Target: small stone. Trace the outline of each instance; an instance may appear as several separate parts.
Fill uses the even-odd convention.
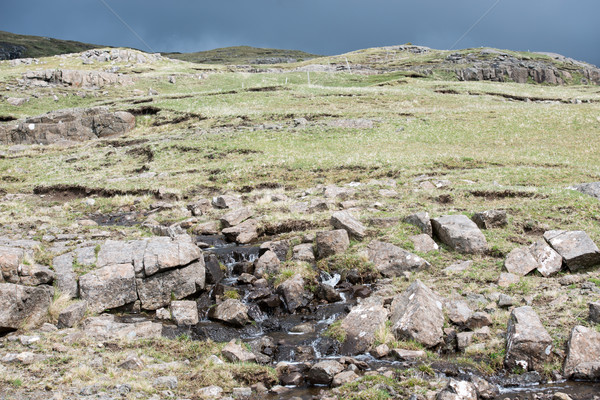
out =
[[[359,239],[363,239],[366,234],[366,227],[359,221],[355,218],[347,211],[340,211],[333,213],[331,219],[331,223],[335,229],[343,229],[347,231],[349,235],[355,238]]]
[[[502,210],[489,210],[474,214],[472,219],[477,225],[481,229],[487,229],[498,228],[503,227],[507,225],[507,216],[506,211]]]
[[[198,312],[197,305],[195,301],[172,301],[170,305],[171,310],[171,314],[174,320],[178,326],[187,326],[196,325],[199,321],[199,317]]]
[[[419,212],[408,216],[403,220],[407,223],[413,225],[417,227],[425,234],[431,236],[433,235],[432,231],[432,227],[429,215],[427,212]]]
[[[402,361],[412,361],[416,359],[422,358],[426,358],[426,354],[425,351],[421,350],[409,350],[397,348],[392,350],[392,354],[398,359]]]
[[[425,234],[410,236],[409,239],[413,242],[415,251],[426,253],[439,250],[439,246],[435,242],[429,235]]]
[[[468,329],[474,330],[483,327],[491,326],[492,322],[491,317],[487,313],[483,312],[475,312],[469,319],[465,324]]]
[[[222,349],[221,353],[228,361],[233,362],[256,362],[256,356],[252,353],[244,348],[233,340],[232,340]]]
[[[87,304],[84,300],[71,305],[66,308],[59,314],[57,327],[61,329],[73,327],[83,319],[87,310]]]
[[[214,386],[210,386],[199,389],[196,393],[197,396],[203,399],[220,399],[224,390],[221,387],[212,385]]]
[[[504,263],[505,267],[509,273],[521,276],[525,276],[525,275],[541,266],[533,256],[528,247],[523,247],[514,249],[508,254]]]
[[[370,354],[374,357],[379,359],[388,356],[390,353],[390,349],[388,345],[386,344],[382,344],[375,347],[375,348],[371,350]]]
[[[132,354],[128,355],[125,361],[118,365],[120,369],[133,370],[139,370],[143,369],[144,365],[144,364],[140,358],[135,354]]]
[[[514,301],[512,297],[508,295],[504,294],[500,294],[498,301],[498,306],[502,308],[506,308],[510,307],[514,305]]]
[[[499,278],[498,281],[498,286],[503,287],[505,288],[510,286],[511,285],[519,283],[520,279],[520,277],[511,273],[501,273]]]
[[[176,389],[178,385],[178,380],[176,376],[163,376],[156,378],[153,382],[153,386],[158,389],[164,389],[164,388],[172,390]]]

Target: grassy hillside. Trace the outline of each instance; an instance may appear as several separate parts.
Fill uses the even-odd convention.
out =
[[[103,47],[107,47],[97,45],[68,40],[63,40],[37,36],[23,35],[0,31],[0,48],[7,45],[18,46],[22,46],[26,49],[21,57],[42,57],[54,55],[79,52],[94,48]]]
[[[211,64],[274,64],[289,61],[283,61],[283,59],[287,60],[302,61],[320,56],[297,50],[287,50],[263,48],[258,48],[247,46],[237,46],[235,47],[220,48],[207,51],[188,53],[161,53],[165,56],[172,58],[196,63]],[[282,59],[281,61],[276,59]]]

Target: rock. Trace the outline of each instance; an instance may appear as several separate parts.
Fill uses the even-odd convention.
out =
[[[47,267],[39,264],[35,264],[33,265],[20,265],[18,271],[20,278],[20,284],[28,286],[37,286],[43,284],[51,284],[55,278],[55,273]]]
[[[486,229],[499,228],[503,227],[507,225],[507,216],[506,211],[502,210],[489,210],[477,213],[471,218],[480,229]]]
[[[399,359],[401,361],[413,361],[420,358],[426,358],[427,356],[426,352],[422,350],[409,350],[397,348],[392,350],[392,354],[393,354],[395,358]]]
[[[373,263],[379,272],[386,277],[390,277],[401,276],[404,272],[411,271],[419,271],[430,267],[430,264],[422,258],[396,246],[385,242],[373,241],[367,246],[367,253],[369,261]]]
[[[351,188],[345,188],[339,187],[335,185],[327,185],[323,190],[323,194],[325,198],[330,199],[337,199],[346,200],[354,195],[357,192]]]
[[[600,302],[590,302],[589,304],[588,302],[589,314],[589,318],[590,322],[597,324],[600,324]]]
[[[537,270],[544,276],[547,277],[553,275],[561,270],[563,261],[561,256],[554,250],[543,240],[538,240],[529,247],[530,252],[538,264]]]
[[[464,215],[445,215],[431,220],[433,230],[442,242],[454,249],[462,253],[472,254],[485,252],[488,248],[485,237],[474,222]]]
[[[467,303],[463,301],[451,301],[446,304],[446,313],[450,321],[455,324],[460,326],[464,326],[471,317],[473,315],[473,311],[469,307]]]
[[[543,367],[543,363],[549,358],[552,347],[552,340],[540,321],[538,316],[532,308],[528,306],[515,308],[510,315],[507,330],[507,335],[506,356],[504,362],[505,367],[510,370],[520,368],[525,371],[535,371],[539,370]]]
[[[287,240],[281,240],[279,241],[272,241],[263,243],[260,247],[261,249],[265,249],[273,251],[277,256],[281,262],[286,262],[290,246],[290,242]]]
[[[338,387],[352,382],[358,379],[359,377],[360,376],[353,371],[344,371],[334,376],[331,386],[334,387]]]
[[[557,392],[553,394],[552,400],[572,400],[572,399],[568,394],[561,392]]]
[[[443,332],[444,316],[442,310],[442,303],[438,296],[434,293],[420,281],[417,280],[411,284],[407,290],[393,299],[391,306],[391,314],[390,321],[392,325],[392,331],[399,339],[414,340],[428,347],[433,347],[443,342]]]
[[[370,354],[374,357],[378,359],[383,358],[389,355],[391,350],[387,344],[380,344],[370,351]]]
[[[222,349],[221,353],[228,361],[233,362],[256,362],[256,356],[252,353],[241,346],[242,345],[236,344],[236,340],[232,340]]]
[[[498,302],[498,306],[502,308],[505,308],[510,307],[514,305],[514,301],[512,297],[508,295],[504,294],[500,294],[499,297]]]
[[[226,236],[228,240],[235,241],[241,244],[246,244],[252,242],[258,238],[258,223],[255,219],[250,219],[234,227],[223,229],[222,233]]]
[[[298,309],[306,306],[312,299],[312,294],[304,289],[304,280],[301,275],[298,274],[280,284],[277,288],[277,293],[282,296],[287,308],[290,313],[294,313]]]
[[[474,385],[470,382],[464,381],[460,381],[450,378],[446,387],[437,395],[436,400],[478,400],[477,393]]]
[[[428,235],[424,233],[423,234],[410,236],[409,239],[413,242],[414,246],[414,250],[419,252],[426,253],[439,250],[439,247],[435,241]]]
[[[210,200],[206,199],[200,199],[192,203],[187,204],[187,209],[191,212],[193,216],[201,216],[206,213],[211,209],[211,204]]]
[[[236,299],[228,299],[210,309],[209,313],[209,317],[232,325],[242,327],[251,321],[250,320],[248,314],[248,307],[240,301]]]
[[[356,219],[347,211],[338,211],[334,212],[331,218],[331,223],[335,229],[343,229],[347,231],[350,236],[359,239],[363,239],[366,235],[366,227]]]
[[[320,299],[324,300],[330,303],[334,303],[342,300],[342,296],[336,291],[334,287],[330,285],[325,283],[320,283],[315,293],[316,297]]]
[[[134,270],[132,264],[118,264],[110,266],[103,267],[81,276],[79,280],[81,298],[86,301],[91,312],[99,313],[107,309],[115,308],[133,302],[138,299]]]
[[[209,399],[211,400],[216,399],[220,399],[224,390],[224,389],[218,386],[212,385],[214,386],[210,386],[202,388],[201,388],[196,392],[196,396],[197,396],[202,399]]]
[[[433,232],[430,218],[428,212],[419,212],[408,216],[403,220],[407,223],[415,226],[419,228],[421,232],[429,236],[433,236]]]
[[[346,339],[342,345],[341,352],[343,354],[355,355],[365,353],[371,348],[375,341],[376,332],[384,326],[387,321],[389,313],[383,306],[383,301],[372,300],[362,302],[352,308],[350,312],[343,320],[341,324],[341,328],[346,334]]]
[[[581,380],[589,380],[596,381],[600,379],[600,333],[593,329],[578,325],[572,329],[567,346],[567,353],[564,365],[563,375],[567,378]]]
[[[600,264],[600,251],[596,245],[584,231],[548,231],[544,233],[544,238],[563,259],[570,271],[574,272],[580,269],[595,266]]]
[[[53,290],[51,287],[44,285],[36,287],[31,287],[8,283],[0,283],[0,333],[29,327],[36,327],[41,325],[47,317],[48,310],[50,306],[53,294]]]
[[[29,365],[39,361],[43,361],[46,357],[45,356],[36,354],[32,352],[23,352],[18,354],[12,353],[8,353],[3,356],[0,360],[0,362],[7,364],[14,363],[19,363],[25,365]]]
[[[206,284],[217,284],[223,279],[225,275],[218,258],[215,254],[209,253],[205,253],[204,257],[206,274]]]
[[[77,297],[79,292],[78,285],[78,279],[73,269],[73,265],[74,257],[73,253],[65,253],[65,254],[55,257],[52,263],[54,271],[56,275],[55,282],[57,289],[63,294],[67,295],[72,298]]]
[[[349,247],[349,239],[347,231],[342,229],[337,230],[317,232],[316,237],[316,248],[317,258],[320,259],[326,258],[333,255],[344,253]]]
[[[292,260],[295,261],[305,262],[311,264],[315,264],[315,256],[313,250],[313,243],[303,243],[293,247],[293,251]]]
[[[586,183],[575,186],[573,189],[581,192],[590,196],[600,199],[600,182],[594,182],[590,183]]]
[[[144,364],[140,358],[134,353],[133,354],[129,354],[125,360],[118,365],[119,368],[127,370],[140,370],[144,368]]]
[[[520,277],[516,275],[509,273],[501,273],[497,283],[499,287],[503,287],[505,288],[510,286],[511,285],[519,283],[520,279]]]
[[[220,195],[222,196],[217,196],[212,199],[212,205],[217,208],[224,209],[233,209],[242,208],[243,204],[240,198],[230,195]]]
[[[508,272],[516,275],[523,276],[527,275],[530,272],[540,267],[541,266],[533,256],[528,247],[514,248],[507,256],[505,260],[504,265]]]
[[[195,325],[199,322],[199,318],[197,305],[195,301],[191,301],[172,301],[170,305],[171,313],[173,319],[178,326],[188,326]]]
[[[60,312],[57,325],[59,329],[70,328],[74,327],[78,323],[84,318],[87,310],[87,303],[84,301],[79,301],[69,306]]]
[[[156,319],[163,320],[170,320],[171,318],[171,314],[169,310],[165,308],[158,308],[155,313]]]
[[[308,373],[307,377],[310,383],[314,385],[329,385],[333,380],[334,376],[338,374],[344,370],[344,367],[339,362],[332,360],[325,360],[317,363],[312,366]]]
[[[5,282],[18,284],[20,283],[19,270],[25,256],[25,252],[23,249],[14,247],[8,247],[0,246],[0,272],[2,277]]]
[[[197,235],[216,235],[218,234],[220,230],[220,226],[218,222],[216,221],[210,221],[208,222],[195,225],[192,229],[193,233]]]
[[[460,261],[452,264],[443,270],[446,274],[450,274],[463,272],[472,267],[473,262],[470,260],[466,261]]]
[[[186,235],[179,235],[172,239],[168,237],[163,237],[153,238],[148,241],[143,255],[144,269],[146,276],[150,276],[160,271],[190,264],[190,263],[202,258],[202,252],[193,242],[190,236]]]
[[[158,389],[168,389],[173,390],[177,388],[178,384],[178,380],[176,376],[161,376],[156,378],[153,382],[153,386]]]
[[[272,276],[279,273],[280,264],[281,264],[280,260],[274,252],[268,249],[259,259],[256,260],[255,264],[254,275],[259,278],[262,278],[268,275]]]
[[[235,209],[229,212],[222,216],[220,220],[223,227],[228,228],[239,224],[253,216],[252,210],[247,207],[243,207],[241,208]]]
[[[82,141],[123,134],[129,131],[135,127],[135,117],[130,113],[121,111],[113,113],[108,111],[107,107],[98,107],[87,109],[72,109],[55,111],[36,117],[28,118],[10,126],[0,126],[0,144],[8,145],[17,144],[49,144],[64,141]]]
[[[13,106],[20,106],[22,105],[30,99],[26,98],[23,98],[10,97],[6,98],[6,100],[7,103]]]
[[[475,388],[478,395],[480,399],[489,400],[495,399],[499,394],[499,390],[497,386],[489,382],[485,379],[476,375],[471,375],[471,381]]]
[[[475,312],[468,320],[465,324],[466,327],[471,330],[475,330],[479,328],[490,326],[492,323],[491,317],[487,313],[483,312]]]
[[[19,340],[23,346],[29,346],[37,342],[41,339],[40,336],[33,336],[21,335],[20,337],[19,335]]]
[[[148,321],[133,323],[125,323],[115,322],[115,315],[103,315],[98,317],[91,317],[84,320],[82,324],[84,332],[86,336],[95,340],[102,341],[118,339],[127,339],[132,340],[137,339],[160,338],[162,335],[162,324]]]
[[[137,293],[141,302],[142,309],[149,310],[155,310],[168,305],[172,299],[179,300],[194,294],[205,288],[206,272],[203,258],[185,267],[161,272],[147,278],[136,280],[137,289]]]
[[[303,333],[301,334],[315,332],[315,329],[314,324],[310,323],[306,322],[308,323],[303,323],[290,328],[289,332],[299,333]]]

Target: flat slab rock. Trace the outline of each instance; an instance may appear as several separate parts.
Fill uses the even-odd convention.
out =
[[[103,315],[98,317],[93,317],[86,319],[83,323],[83,329],[86,336],[96,340],[127,339],[131,340],[136,339],[159,338],[162,334],[162,324],[149,321],[145,321],[136,323],[125,323],[115,322],[115,315]]]
[[[393,277],[400,276],[403,272],[410,271],[419,271],[430,267],[430,263],[419,256],[392,244],[378,241],[372,241],[367,248],[367,253],[369,261],[373,263],[379,272],[386,277]]]
[[[584,268],[600,265],[600,251],[596,245],[584,231],[574,231],[552,230],[544,233],[544,238],[563,259],[568,268],[573,272],[578,270]]]
[[[446,215],[431,220],[434,234],[444,243],[453,249],[463,253],[473,254],[487,252],[488,246],[485,237],[481,231],[474,222],[464,215]]]

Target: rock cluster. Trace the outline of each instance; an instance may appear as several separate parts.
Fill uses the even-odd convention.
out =
[[[54,69],[30,71],[23,74],[23,84],[28,86],[41,87],[46,87],[67,86],[75,88],[86,88],[88,89],[101,88],[108,85],[132,85],[136,79],[131,76],[109,72],[80,70]]]

